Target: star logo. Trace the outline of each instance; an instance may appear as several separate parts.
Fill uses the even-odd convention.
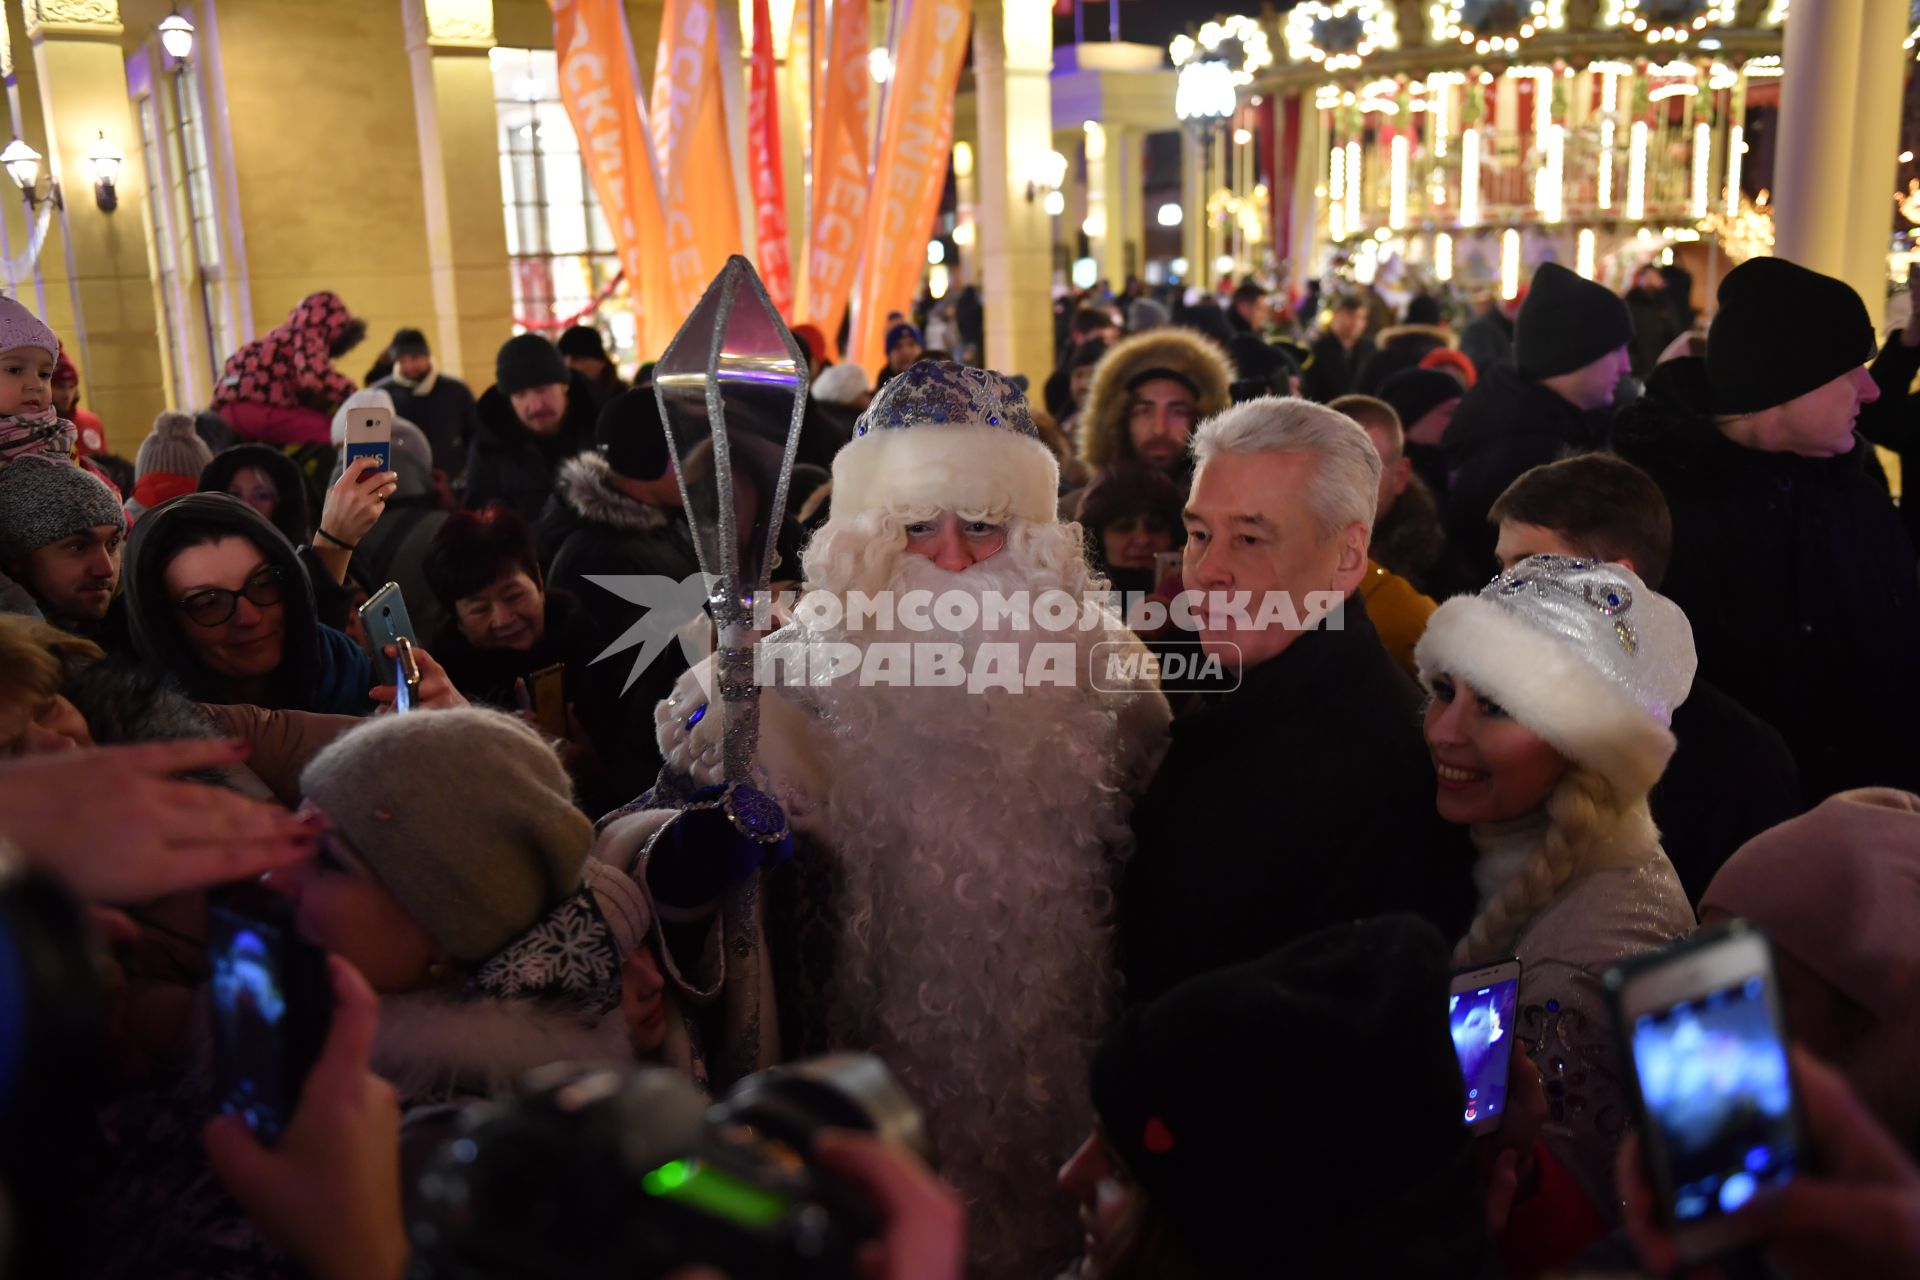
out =
[[[596,663],[629,649],[638,649],[621,692],[626,693],[645,670],[657,660],[677,634],[689,666],[697,666],[712,650],[711,632],[702,628],[697,635],[681,633],[685,625],[703,616],[708,593],[703,575],[695,574],[678,582],[660,575],[583,575],[588,581],[645,610],[641,617],[591,661]]]

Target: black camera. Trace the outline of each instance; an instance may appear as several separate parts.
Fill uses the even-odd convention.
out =
[[[859,1247],[876,1236],[881,1223],[859,1196],[809,1163],[814,1139],[823,1128],[869,1131],[927,1158],[923,1119],[882,1062],[872,1056],[834,1053],[748,1077],[711,1105],[683,1074],[666,1068],[630,1069],[559,1064],[528,1075],[514,1099],[467,1108],[451,1117],[444,1139],[414,1185],[408,1216],[415,1275],[451,1280],[537,1275],[588,1280],[665,1276],[682,1267],[708,1265],[737,1280],[761,1277],[849,1277]]]

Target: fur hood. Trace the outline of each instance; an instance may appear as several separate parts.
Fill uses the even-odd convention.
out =
[[[1233,370],[1226,353],[1218,344],[1200,333],[1178,328],[1160,328],[1124,339],[1109,350],[1096,367],[1081,418],[1081,445],[1084,461],[1097,470],[1133,456],[1127,432],[1128,384],[1145,371],[1161,367],[1177,371],[1199,388],[1196,423],[1229,408]]]
[[[1458,339],[1450,329],[1442,325],[1405,324],[1381,330],[1374,338],[1377,347],[1383,350],[1394,344],[1397,340],[1417,338],[1424,340],[1432,340],[1435,344],[1451,349],[1458,349]]]
[[[566,460],[557,473],[556,492],[562,502],[587,523],[632,532],[654,532],[668,525],[668,516],[661,508],[634,498],[613,486],[610,466],[605,457],[591,449]]]
[[[404,1107],[444,1102],[463,1097],[491,1097],[503,1094],[526,1072],[559,1061],[627,1063],[633,1060],[626,1027],[618,1006],[589,1024],[579,1013],[529,999],[463,998],[458,989],[383,997],[371,1066],[394,1085]]]

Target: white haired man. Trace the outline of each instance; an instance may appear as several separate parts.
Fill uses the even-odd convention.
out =
[[[918,362],[887,381],[835,460],[830,516],[802,558],[806,590],[793,623],[762,641],[759,770],[800,838],[798,852],[727,889],[730,859],[728,830],[683,817],[653,844],[646,874],[667,918],[702,920],[701,907],[744,888],[764,895],[765,954],[784,1057],[840,1048],[879,1053],[925,1110],[941,1170],[968,1198],[976,1273],[1020,1277],[1073,1256],[1074,1226],[1051,1202],[1052,1174],[1085,1135],[1084,1085],[1092,1046],[1116,1006],[1109,918],[1117,856],[1127,843],[1126,810],[1163,753],[1170,710],[1149,675],[1094,688],[1092,660],[1110,647],[1144,651],[1097,599],[1078,527],[1056,520],[1057,462],[1040,440],[1020,390],[1000,375],[943,362]],[[702,664],[657,711],[665,770],[651,804],[679,788],[717,783],[725,703],[706,703]],[[684,951],[691,994],[734,991],[707,966],[715,940],[702,932]],[[988,602],[1024,596],[1036,607],[996,619]],[[890,603],[878,615],[853,612],[857,599]],[[733,1007],[725,1035],[743,1028]]]
[[[1381,461],[1362,427],[1344,415],[1304,400],[1267,397],[1236,405],[1203,424],[1194,440],[1195,478],[1186,509],[1185,588],[1194,593],[1201,645],[1240,677],[1232,692],[1198,698],[1175,722],[1169,752],[1133,817],[1137,845],[1120,889],[1118,945],[1128,1001],[1147,999],[1198,973],[1253,959],[1327,924],[1411,909],[1458,937],[1472,912],[1471,853],[1439,824],[1434,812],[1435,775],[1420,732],[1421,693],[1387,653],[1364,609],[1349,600],[1365,578]]]

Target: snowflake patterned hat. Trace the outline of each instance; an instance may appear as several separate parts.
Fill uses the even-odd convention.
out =
[[[583,867],[594,839],[592,823],[573,803],[570,780],[554,749],[523,721],[499,711],[466,708],[370,718],[342,735],[310,761],[301,778],[303,795],[326,814],[336,836],[343,839],[426,932],[460,962],[484,961],[582,886]]]
[[[1038,434],[1023,392],[1002,374],[941,361],[921,361],[887,382],[857,421],[853,440],[837,454],[833,465],[832,512],[834,520],[873,509],[920,517],[951,510],[972,518],[1002,519],[1010,515],[1048,524],[1057,520],[1058,462]]]
[[[1670,716],[1690,691],[1697,664],[1691,628],[1682,610],[1620,565],[1539,554],[1516,564],[1474,595],[1456,596],[1434,613],[1415,651],[1423,685],[1447,675],[1464,681],[1571,760],[1606,777],[1624,799],[1644,796],[1659,778],[1674,748]]]

